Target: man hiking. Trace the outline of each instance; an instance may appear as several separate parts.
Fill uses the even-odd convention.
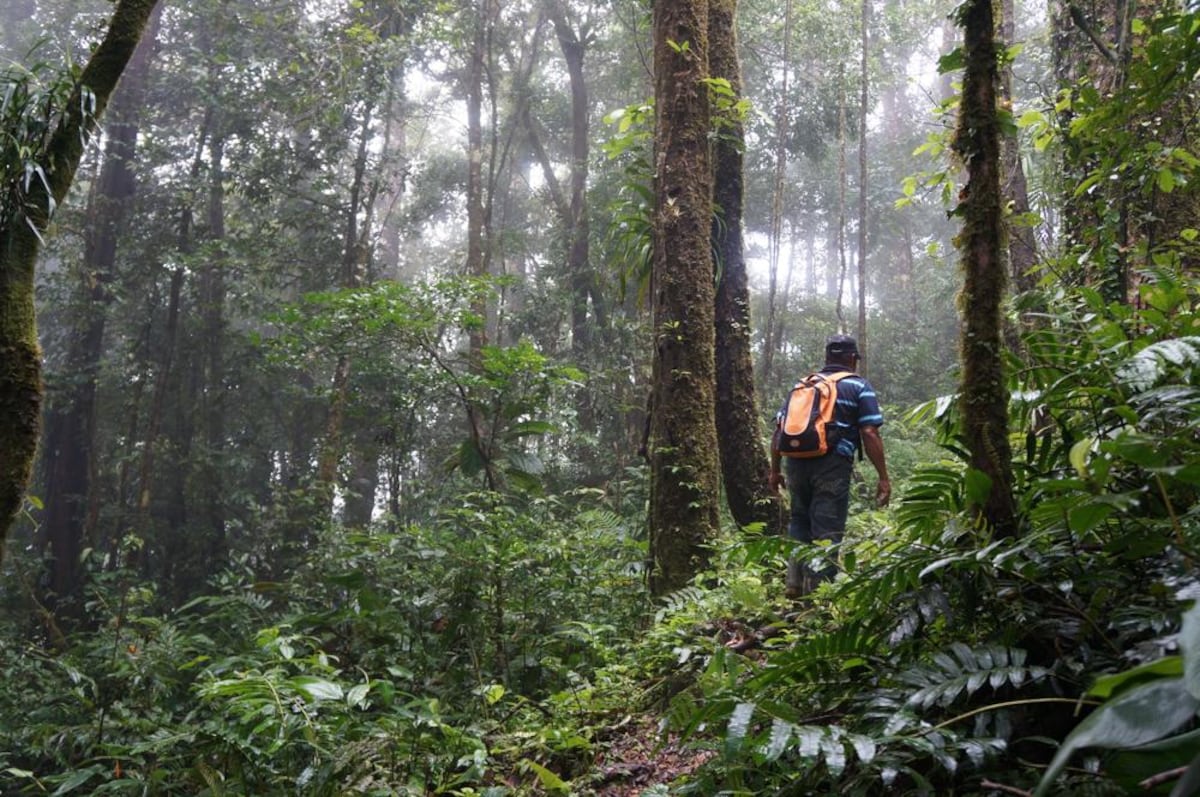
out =
[[[867,380],[855,372],[860,359],[856,339],[847,335],[833,335],[827,339],[823,369],[799,384],[776,417],[776,427],[772,438],[769,486],[775,492],[784,481],[779,462],[786,457],[786,479],[790,500],[789,538],[803,543],[826,541],[835,546],[842,540],[848,513],[849,489],[855,454],[861,448],[877,472],[876,502],[879,507],[887,506],[891,492],[880,429],[884,419],[874,390]],[[789,560],[784,593],[791,599],[802,597],[837,573],[833,563],[815,573],[806,563]],[[790,437],[797,410],[788,411],[803,386],[815,395],[803,409],[806,416],[801,422],[820,426],[819,413],[824,408],[828,421],[819,432],[819,446],[806,439]],[[820,387],[834,406],[820,407],[821,393]]]

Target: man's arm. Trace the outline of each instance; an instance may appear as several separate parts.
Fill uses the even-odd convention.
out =
[[[878,426],[866,425],[860,428],[864,452],[874,467],[878,475],[878,482],[876,496],[877,505],[882,508],[887,506],[890,499],[891,490],[886,463],[882,438]]]
[[[768,481],[769,489],[773,492],[777,491],[782,484],[783,480],[780,468],[781,460],[781,456],[779,448],[779,443],[780,429],[778,424],[772,436],[770,448],[770,469]]]

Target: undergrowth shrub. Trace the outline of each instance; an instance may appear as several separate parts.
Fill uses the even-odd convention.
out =
[[[474,788],[494,778],[491,770],[533,765],[527,750],[586,763],[591,742],[570,720],[552,728],[543,717],[552,703],[567,717],[587,704],[591,677],[612,658],[619,642],[630,638],[645,608],[639,568],[645,552],[619,518],[594,501],[575,496],[517,499],[478,493],[424,527],[329,530],[320,536],[304,561],[285,581],[261,582],[246,564],[221,574],[207,594],[165,614],[151,588],[127,573],[101,574],[93,583],[88,630],[77,631],[53,651],[19,625],[5,626],[0,662],[7,686],[0,698],[0,787],[4,794],[426,794]]]
[[[1100,676],[1148,666],[1172,651],[1184,602],[1198,594],[1193,563],[1198,537],[1200,469],[1200,349],[1193,283],[1161,271],[1144,276],[1138,308],[1108,303],[1092,290],[1057,291],[1045,298],[1046,320],[1027,334],[1023,360],[1013,362],[1012,432],[1019,452],[1017,494],[1024,526],[1014,539],[994,539],[963,511],[974,485],[958,435],[953,400],[933,402],[913,419],[940,426],[944,457],[916,470],[890,520],[870,517],[848,536],[840,559],[845,572],[784,619],[758,662],[709,643],[686,698],[670,704],[671,724],[704,739],[707,731],[724,756],[683,791],[791,794],[983,794],[998,788],[1033,790],[1059,745],[1104,698],[1088,692]],[[1055,794],[1124,794],[1129,780],[1117,777],[1126,753],[1097,750],[1122,746],[1092,734],[1067,747],[1082,768],[1059,775]],[[1138,739],[1162,739],[1196,713],[1185,709],[1141,713],[1127,723]]]

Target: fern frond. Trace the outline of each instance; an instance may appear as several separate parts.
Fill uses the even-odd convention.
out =
[[[850,659],[871,658],[878,654],[879,636],[862,626],[843,626],[832,633],[814,634],[798,641],[791,649],[781,651],[772,658],[769,665],[747,682],[746,687],[750,694],[780,681],[800,682],[814,682],[833,673],[840,672],[845,662]]]
[[[1163,340],[1152,343],[1119,365],[1116,372],[1120,379],[1136,392],[1144,392],[1156,384],[1161,379],[1169,374],[1171,366],[1188,369],[1200,366],[1200,336],[1187,336]]]
[[[911,668],[898,676],[899,682],[918,688],[907,698],[906,705],[916,709],[927,709],[935,705],[948,707],[963,697],[970,698],[986,684],[995,690],[1007,685],[1018,688],[1047,676],[1050,671],[1040,666],[1026,666],[1026,653],[1023,649],[989,645],[973,648],[961,643],[956,643],[947,650],[935,654],[931,663]]]

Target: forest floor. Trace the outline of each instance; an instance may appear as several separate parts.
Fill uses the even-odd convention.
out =
[[[596,784],[593,794],[597,797],[638,797],[653,786],[670,784],[692,773],[716,756],[716,752],[693,742],[684,742],[676,735],[662,736],[657,718],[651,715],[637,715],[617,729],[596,762]],[[727,619],[717,622],[709,631],[726,647],[754,659],[761,659],[759,647],[763,640],[779,633],[778,626],[755,627],[736,620]]]
[[[669,784],[696,770],[715,755],[714,751],[700,749],[681,743],[675,735],[662,740],[656,718],[649,716],[634,717],[618,730],[596,762],[596,784],[592,793],[598,797],[637,797],[652,786]]]

